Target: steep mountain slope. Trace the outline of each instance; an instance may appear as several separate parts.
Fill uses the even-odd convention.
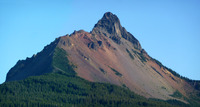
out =
[[[139,42],[133,35],[126,31],[126,29],[122,27],[119,20],[117,16],[109,12],[107,12],[98,22],[90,33],[82,30],[73,32],[72,34],[60,37],[53,42],[48,46],[45,47],[43,51],[23,61],[20,61],[8,72],[6,81],[21,80],[30,76],[35,76],[45,74],[45,73],[65,71],[70,75],[76,74],[80,77],[93,82],[99,82],[115,84],[116,85],[126,87],[140,95],[144,96],[148,98],[155,98],[164,100],[173,99],[179,100],[186,103],[190,103],[188,99],[195,95],[196,100],[194,101],[199,102],[199,87],[200,81],[192,81],[188,82],[188,80],[176,75],[172,70],[164,66],[158,61],[150,57],[147,53],[141,46]],[[67,55],[62,54],[61,56],[55,53],[65,53],[66,51]]]
[[[67,66],[67,65],[69,62],[64,53],[62,49],[56,48],[58,43],[60,39],[59,37],[58,39],[57,39],[49,45],[46,46],[42,51],[37,54],[32,56],[31,58],[27,58],[26,60],[18,61],[16,65],[12,68],[11,68],[10,72],[8,72],[6,80],[7,81],[19,80],[24,79],[30,76],[38,76],[47,73],[54,72],[59,70],[68,71],[68,73],[73,74],[75,74],[75,71],[72,70],[73,65],[71,66]],[[63,67],[60,65],[64,64],[65,66]],[[58,55],[59,52],[59,57]]]

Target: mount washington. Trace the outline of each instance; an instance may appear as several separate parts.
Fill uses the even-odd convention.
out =
[[[0,98],[0,105],[3,106],[135,106],[200,106],[200,81],[196,80],[192,80],[181,76],[179,74],[163,65],[162,63],[148,55],[148,54],[141,46],[138,40],[122,26],[121,27],[120,21],[117,16],[110,12],[106,12],[103,16],[95,25],[91,32],[87,32],[83,30],[75,31],[72,34],[63,36],[57,38],[40,52],[25,60],[19,60],[14,67],[11,68],[7,74],[6,82],[0,85],[0,89],[1,93]]]

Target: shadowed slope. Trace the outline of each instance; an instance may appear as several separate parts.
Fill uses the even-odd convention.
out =
[[[7,74],[6,81],[8,81],[19,80],[24,79],[30,76],[33,76],[42,75],[42,74],[51,72],[53,68],[51,62],[52,64],[54,50],[57,45],[57,44],[59,41],[59,39],[56,39],[56,40],[49,45],[48,45],[40,52],[35,55],[34,55],[30,58],[26,58],[26,60],[19,60],[16,65],[12,68],[11,68]]]

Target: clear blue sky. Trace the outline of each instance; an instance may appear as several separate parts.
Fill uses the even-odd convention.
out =
[[[104,13],[110,11],[118,16],[123,26],[139,40],[143,48],[147,51],[149,55],[159,60],[166,66],[174,70],[183,76],[200,80],[200,4],[200,0],[132,0],[128,1],[122,0],[92,0],[88,1],[82,0],[30,0],[0,0],[0,67],[0,83],[5,82],[6,75],[10,68],[14,66],[18,60],[26,59],[26,57],[30,57],[40,51],[48,44],[58,37],[66,34],[70,34],[75,30],[83,29],[89,32],[97,22],[102,17]]]

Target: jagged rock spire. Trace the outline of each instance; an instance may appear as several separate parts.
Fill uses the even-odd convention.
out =
[[[115,42],[118,44],[121,44],[121,38],[123,38],[131,42],[135,48],[140,50],[142,49],[140,44],[138,40],[131,34],[128,32],[127,32],[125,28],[121,26],[120,21],[117,16],[113,14],[110,12],[106,12],[103,16],[94,27],[92,31],[93,34],[104,35],[110,38]]]

